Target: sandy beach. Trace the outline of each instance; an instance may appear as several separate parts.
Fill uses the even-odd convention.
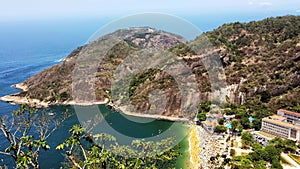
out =
[[[0,100],[6,102],[16,104],[28,104],[34,107],[41,108],[45,108],[54,105],[73,105],[84,106],[88,106],[102,104],[106,104],[110,101],[107,99],[103,100],[105,101],[91,102],[83,102],[67,101],[59,103],[59,102],[52,103],[48,102],[41,101],[37,99],[34,99],[23,97],[12,95],[8,95],[0,98]]]
[[[21,97],[12,95],[6,95],[8,96],[4,96],[0,98],[0,100],[6,102],[14,104],[28,104],[30,105],[38,108],[47,107],[49,106],[49,103],[41,101],[37,99],[29,99],[25,97]]]
[[[197,128],[201,126],[192,125],[189,132],[189,149],[190,163],[188,167],[188,168],[192,169],[196,169],[200,167],[200,160],[199,155],[201,151],[201,150],[199,146],[200,140],[198,130]]]
[[[106,104],[110,106],[117,111],[130,116],[141,117],[150,118],[160,120],[174,121],[183,122],[189,122],[190,120],[186,118],[182,118],[176,117],[167,116],[152,114],[145,114],[137,113],[130,111],[124,107],[119,107],[112,103],[112,102],[108,102],[110,103]]]

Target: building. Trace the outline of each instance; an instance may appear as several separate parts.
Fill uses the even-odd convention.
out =
[[[287,118],[287,122],[297,125],[299,125],[300,127],[300,113],[298,113],[282,109],[280,109],[277,111],[277,115],[286,117]]]
[[[262,124],[261,131],[268,133],[281,138],[288,139],[289,139],[300,142],[300,115],[299,113],[293,112],[286,110],[281,109],[277,111],[277,115],[269,116],[271,117],[266,117],[262,119]]]
[[[210,133],[212,134],[214,132],[214,128],[218,125],[218,121],[215,119],[209,119],[207,120],[202,122],[202,124],[204,128],[205,129]]]
[[[228,115],[224,114],[223,117],[228,121],[230,121],[235,118],[235,115]]]

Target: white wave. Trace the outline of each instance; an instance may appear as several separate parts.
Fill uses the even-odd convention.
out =
[[[63,57],[63,58],[56,60],[53,62],[59,63],[60,62],[64,62],[62,61],[66,58]]]

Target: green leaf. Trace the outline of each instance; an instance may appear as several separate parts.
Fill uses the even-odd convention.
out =
[[[61,144],[56,147],[56,150],[60,150],[64,149],[64,143]]]

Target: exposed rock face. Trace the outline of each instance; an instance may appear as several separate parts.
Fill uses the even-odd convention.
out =
[[[280,100],[283,98],[297,104],[300,102],[288,96],[298,96],[300,81],[300,17],[292,16],[272,18],[256,22],[252,22],[244,24],[240,23],[226,24],[211,32],[204,34],[213,44],[214,50],[210,51],[203,50],[202,53],[196,53],[191,49],[201,39],[201,35],[191,42],[186,43],[184,39],[178,36],[169,33],[148,28],[133,28],[120,30],[100,38],[96,41],[75,50],[65,59],[61,65],[56,65],[39,73],[22,83],[27,90],[16,95],[18,96],[36,99],[53,104],[60,104],[73,101],[72,94],[72,74],[78,58],[82,56],[82,51],[90,49],[97,53],[101,48],[94,49],[93,46],[99,46],[104,40],[114,36],[120,37],[120,41],[104,55],[101,63],[97,63],[98,67],[95,76],[96,78],[95,83],[91,84],[95,93],[95,101],[103,101],[107,98],[111,98],[111,81],[114,71],[118,65],[122,63],[126,57],[142,49],[147,49],[151,51],[166,50],[174,53],[180,59],[186,63],[195,76],[199,86],[200,93],[199,95],[202,101],[208,100],[214,95],[220,95],[225,92],[230,101],[238,104],[242,104],[250,98],[257,98],[266,103],[282,106]],[[166,107],[161,114],[169,116],[178,116],[180,112],[180,106],[182,102],[178,85],[172,76],[161,71],[149,69],[137,74],[131,82],[131,87],[129,90],[131,104],[135,105],[138,110],[150,110],[152,105],[149,96],[156,89],[162,90],[163,94],[166,98]],[[206,58],[214,55],[218,55],[224,69],[226,77],[214,76],[216,77],[209,76],[207,69],[213,69],[204,64]],[[218,79],[226,79],[227,86],[220,86],[211,93],[212,87],[210,83],[213,77],[218,83]],[[85,94],[77,101],[87,100],[92,96]],[[79,87],[84,84],[79,82],[73,85]],[[151,100],[153,102],[159,102],[161,98]]]
[[[111,99],[111,82],[113,73],[118,65],[122,63],[125,58],[131,54],[140,50],[144,49],[155,52],[158,51],[162,51],[182,43],[185,43],[185,39],[176,35],[162,31],[158,31],[151,28],[130,28],[116,31],[84,46],[79,47],[72,52],[63,60],[61,65],[56,65],[39,73],[16,86],[23,86],[23,92],[12,95],[17,99],[21,97],[25,97],[34,101],[39,100],[44,106],[47,102],[48,105],[63,104],[73,104],[80,103],[87,106],[88,102],[98,103],[104,101],[108,98]],[[97,62],[96,72],[91,76],[94,76],[96,80],[88,86],[91,89],[86,89],[85,81],[74,80],[74,70],[80,59],[88,57],[89,53],[101,57],[100,63]],[[178,90],[172,89],[168,89],[166,93],[169,105],[177,105],[168,107],[158,114],[176,116],[179,114],[180,98],[177,98]],[[113,39],[117,37],[118,38],[117,43],[113,45],[111,49],[106,51],[104,55],[100,52],[105,49],[104,42],[106,43],[107,39]],[[144,110],[151,108],[149,102],[137,102],[133,101],[137,109]],[[85,76],[86,67],[94,63],[89,60],[85,63],[79,63],[82,65],[76,67],[78,70],[82,66],[82,71],[76,70],[84,74]],[[76,98],[73,98],[72,87],[78,89],[84,89],[80,95],[76,95]],[[152,91],[146,91],[154,89],[153,84],[145,88],[146,92],[142,92],[146,94]],[[164,76],[157,75],[159,81],[164,80]],[[5,98],[6,101],[13,101],[12,98]],[[87,91],[92,91],[93,93],[85,92]]]

